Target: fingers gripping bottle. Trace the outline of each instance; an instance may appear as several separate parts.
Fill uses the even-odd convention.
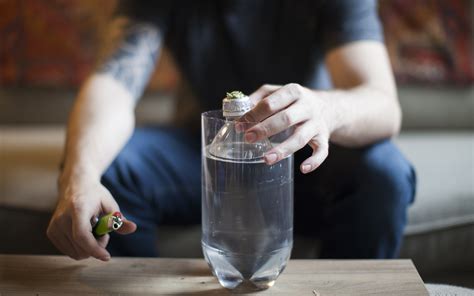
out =
[[[245,289],[265,289],[272,286],[285,267],[290,256],[293,242],[293,157],[290,156],[273,165],[266,165],[263,155],[279,142],[277,137],[250,143],[245,142],[243,131],[256,123],[235,121],[252,108],[249,97],[235,91],[227,94],[223,102],[223,111],[209,111],[202,114],[202,247],[205,258],[221,285],[230,289],[241,287]]]

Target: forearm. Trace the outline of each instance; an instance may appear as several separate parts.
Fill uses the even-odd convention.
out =
[[[70,115],[67,131],[67,139],[62,168],[59,180],[59,197],[57,206],[47,230],[47,235],[56,247],[62,252],[77,260],[93,257],[106,261],[110,259],[110,255],[105,248],[109,238],[107,234],[97,238],[92,235],[91,220],[102,214],[120,211],[119,206],[112,195],[100,182],[101,176],[128,140],[134,129],[134,107],[144,88],[154,67],[160,45],[158,30],[152,25],[139,25],[134,27],[122,26],[123,30],[119,32],[117,42],[110,47],[113,51],[107,54],[100,64],[95,74],[90,77],[81,89]],[[137,225],[124,218],[124,224],[118,233],[127,234],[135,231]]]
[[[67,130],[67,139],[65,151],[63,168],[60,179],[60,183],[69,183],[72,177],[77,180],[84,179],[90,179],[99,181],[102,174],[118,153],[130,136],[134,127],[134,103],[129,92],[124,89],[122,85],[110,76],[105,74],[95,74],[90,77],[81,90],[71,113]]]
[[[327,92],[321,92],[327,106],[328,120],[330,127],[330,141],[344,146],[354,147],[366,145],[382,139],[392,137],[398,133],[401,123],[401,112],[397,96],[396,86],[385,47],[382,43],[370,41],[359,41],[338,48],[328,53],[326,61],[335,89]]]
[[[161,36],[157,27],[151,24],[143,23],[132,23],[117,18],[112,24],[111,30],[105,44],[96,73],[90,77],[80,91],[69,120],[63,170],[60,179],[60,185],[69,183],[70,179],[80,180],[84,178],[98,180],[103,173],[117,155],[134,130],[134,108],[146,85],[154,69],[161,45]]]
[[[348,147],[357,147],[373,143],[384,138],[389,138],[398,134],[401,123],[401,112],[396,95],[395,91],[391,92],[380,90],[375,87],[368,85],[362,85],[360,86],[346,90],[333,90],[325,92],[316,92],[316,95],[321,95],[325,101],[327,106],[328,122],[330,130],[330,141],[337,144]]]

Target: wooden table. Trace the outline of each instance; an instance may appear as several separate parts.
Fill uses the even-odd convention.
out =
[[[75,261],[63,256],[42,256],[0,255],[0,295],[91,295],[95,294],[108,295],[112,294],[129,295],[228,295],[232,293],[219,285],[203,259],[129,258],[115,258],[106,263],[91,259],[80,261]],[[261,292],[254,292],[255,295],[321,295],[429,295],[411,260],[292,260],[272,288]]]

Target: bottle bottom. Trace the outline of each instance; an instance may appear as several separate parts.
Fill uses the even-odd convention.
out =
[[[210,246],[202,241],[203,251],[205,258],[213,273],[217,278],[220,284],[227,289],[235,289],[245,291],[252,291],[263,290],[273,286],[277,278],[285,268],[291,254],[292,244],[290,244],[286,247],[278,249],[273,251],[260,254],[250,254],[233,253],[218,249]]]

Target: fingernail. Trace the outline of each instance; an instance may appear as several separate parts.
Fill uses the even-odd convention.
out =
[[[272,153],[268,154],[264,156],[265,160],[268,164],[272,164],[273,163],[277,160],[278,156],[276,153]]]
[[[302,167],[303,174],[304,173],[308,173],[311,169],[311,165],[307,164],[304,164]]]
[[[111,255],[107,255],[103,257],[102,260],[105,261],[109,261],[111,257],[109,256]]]
[[[255,141],[257,137],[256,133],[252,132],[250,132],[245,135],[245,140],[250,143],[256,142]]]

